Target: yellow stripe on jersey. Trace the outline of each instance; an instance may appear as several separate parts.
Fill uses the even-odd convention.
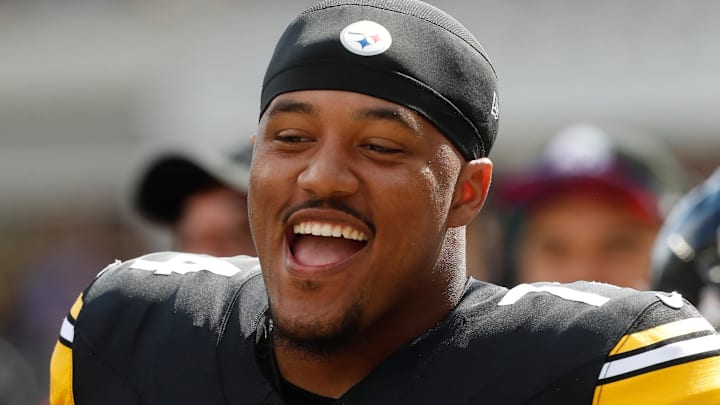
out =
[[[50,373],[50,392],[49,399],[51,405],[74,405],[74,400],[72,388],[72,349],[57,341],[51,358]]]
[[[70,315],[74,318],[72,319],[77,319],[83,304],[82,295],[81,293],[72,306],[70,310]]]
[[[703,318],[688,318],[658,326],[650,329],[624,336],[611,351],[610,356],[642,348],[675,337],[697,332],[710,331],[714,330],[711,324]]]
[[[656,370],[598,386],[594,394],[593,405],[618,405],[625,404],[629,405],[644,404],[663,405],[720,404],[720,356],[715,356]]]
[[[51,358],[50,367],[50,404],[55,405],[74,405],[72,381],[73,372],[72,363],[72,349],[59,340],[56,344]],[[71,308],[69,317],[72,317],[72,323],[77,318],[82,307],[82,293],[77,299]],[[63,323],[61,330],[61,336],[71,344],[73,339],[69,333],[73,333],[73,331],[68,332],[68,328],[72,328],[70,321],[66,318]]]

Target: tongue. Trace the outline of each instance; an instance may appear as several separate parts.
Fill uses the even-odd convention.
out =
[[[293,251],[295,257],[300,264],[311,266],[321,266],[339,262],[349,257],[360,249],[364,243],[357,242],[342,238],[313,236],[302,236],[296,241]]]

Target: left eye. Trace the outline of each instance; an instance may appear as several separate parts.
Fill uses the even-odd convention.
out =
[[[364,148],[374,152],[385,154],[390,154],[401,153],[402,151],[401,149],[388,147],[376,144],[367,144],[363,146]]]

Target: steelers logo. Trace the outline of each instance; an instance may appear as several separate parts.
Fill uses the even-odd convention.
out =
[[[362,20],[351,24],[344,28],[340,35],[340,40],[343,46],[349,51],[355,54],[363,56],[372,56],[381,54],[387,50],[392,45],[392,38],[388,30],[381,25],[372,21]]]

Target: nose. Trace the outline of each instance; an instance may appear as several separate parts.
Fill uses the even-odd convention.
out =
[[[303,189],[317,198],[322,198],[346,196],[355,193],[358,188],[359,181],[352,169],[351,162],[346,153],[343,152],[340,145],[334,145],[327,142],[325,144],[317,148],[310,158],[305,167],[298,176],[298,185]]]

